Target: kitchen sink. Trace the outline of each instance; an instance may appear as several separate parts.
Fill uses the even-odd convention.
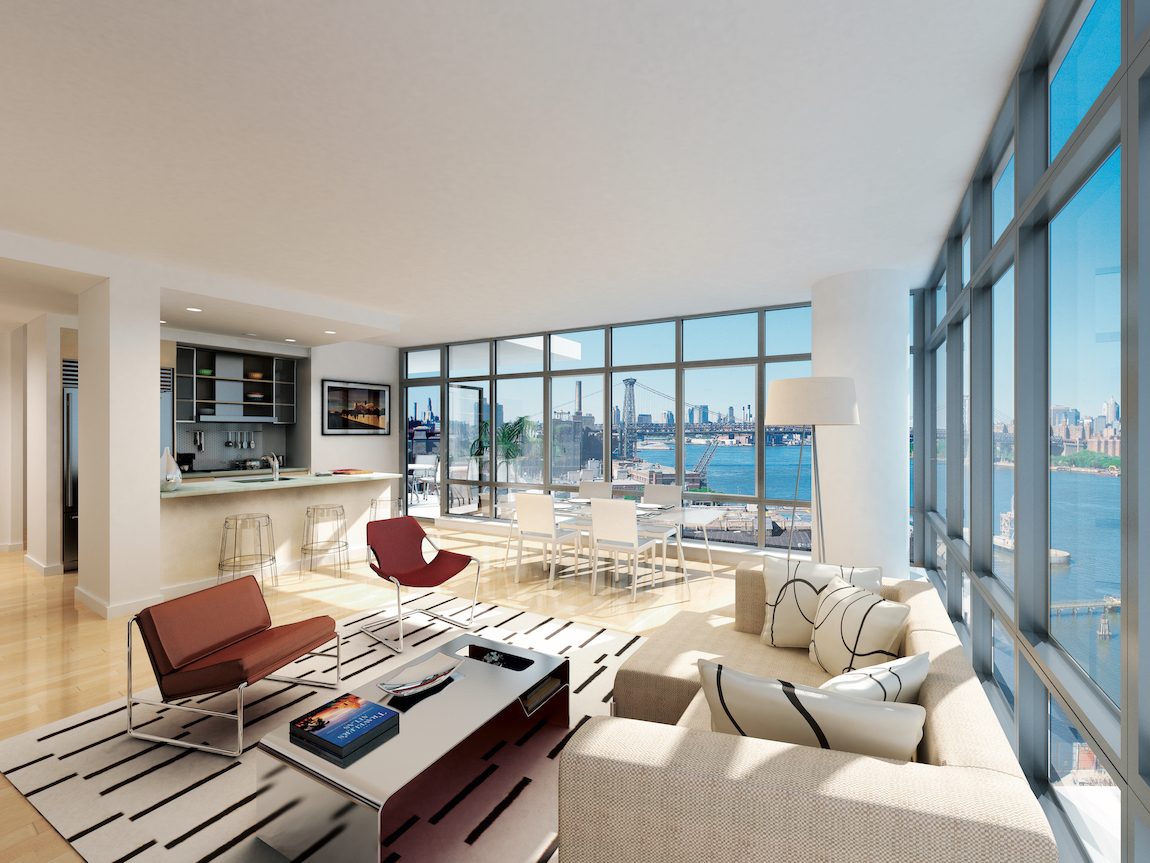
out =
[[[232,480],[233,482],[242,483],[264,483],[284,481],[291,481],[295,479],[294,477],[281,477],[277,479],[270,477],[259,477],[261,478],[240,479]]]

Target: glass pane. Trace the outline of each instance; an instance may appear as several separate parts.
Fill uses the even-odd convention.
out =
[[[660,323],[644,324],[612,328],[612,363],[616,366],[675,362],[675,323],[669,321]]]
[[[439,497],[439,465],[441,430],[440,407],[441,392],[438,386],[409,387],[406,391],[406,430],[407,492],[408,514],[434,518],[440,514]]]
[[[413,351],[407,353],[407,378],[413,378],[439,377],[440,373],[440,359],[441,353],[439,349],[429,349],[431,350]]]
[[[1050,267],[1049,380],[1051,442],[1049,480],[1051,633],[1116,704],[1120,698],[1119,613],[1082,613],[1092,607],[1095,611],[1120,594],[1121,536],[1121,412],[1117,397],[1121,387],[1121,178],[1119,154],[1116,150],[1052,221],[1049,230]]]
[[[967,572],[961,572],[961,613],[962,619],[969,631],[971,620],[971,595],[970,580]]]
[[[487,375],[490,371],[490,343],[485,342],[449,346],[449,368],[451,377],[466,377]]]
[[[758,313],[685,319],[683,323],[683,360],[688,361],[722,359],[758,356]]]
[[[551,482],[567,485],[576,485],[581,481],[601,481],[603,477],[603,447],[605,394],[603,374],[587,376],[559,376],[551,379]]]
[[[773,356],[800,354],[809,354],[811,350],[811,307],[773,310],[765,312],[765,356]]]
[[[970,318],[966,317],[962,323],[963,355],[962,372],[963,376],[962,403],[963,477],[963,519],[964,537],[969,543],[970,513],[970,433]]]
[[[1014,643],[998,618],[994,617],[992,621],[992,671],[994,679],[1012,709],[1014,705]]]
[[[653,464],[673,470],[676,465],[676,452],[674,439],[675,373],[671,368],[630,373],[615,373],[612,377],[612,435],[613,481],[644,483],[647,470]]]
[[[544,338],[540,335],[498,341],[496,345],[497,357],[497,373],[504,374],[539,372],[543,371],[543,348]]]
[[[809,436],[804,440],[805,428],[797,427],[767,426],[764,430],[764,495],[767,499],[784,500],[795,500],[796,476],[798,480],[798,501],[811,501],[811,453]],[[765,404],[769,399],[770,384],[772,380],[811,376],[811,364],[808,360],[779,363],[765,363],[764,368],[764,396]],[[800,475],[800,446],[802,442],[802,462]]]
[[[453,515],[459,515],[483,517],[491,517],[491,488],[487,486],[480,486],[457,483],[451,483],[448,487],[448,512]]]
[[[550,338],[550,361],[552,370],[603,367],[605,360],[605,332],[601,329],[554,334]]]
[[[692,501],[688,511],[688,524],[683,527],[683,539],[704,541],[703,526],[706,526],[706,540],[713,542],[720,542],[747,545],[757,545],[758,527],[758,505],[752,503],[734,502]]]
[[[810,505],[794,506],[793,519],[794,532],[793,543],[791,538],[792,516],[792,506],[768,504],[765,508],[765,547],[773,549],[786,550],[790,544],[792,550],[811,551],[812,523]]]
[[[947,283],[945,273],[934,291],[935,298],[934,303],[935,311],[934,326],[937,326],[943,318],[947,310]]]
[[[969,226],[964,231],[962,238],[961,255],[962,277],[962,283],[964,286],[969,283],[972,274],[971,269],[971,240]]]
[[[469,383],[449,385],[449,439],[448,443],[449,463],[449,480],[490,480],[490,405],[487,381]]]
[[[992,390],[993,476],[992,480],[994,528],[992,571],[1010,590],[1014,589],[1014,295],[1014,272],[1012,267],[992,288]]]
[[[1121,860],[1121,793],[1107,770],[1084,739],[1080,731],[1054,699],[1049,697],[1049,778],[1052,790],[1068,817],[1090,860],[1098,863]]]
[[[935,472],[935,486],[934,505],[935,511],[944,516],[946,512],[947,487],[946,476],[946,446],[947,424],[946,393],[946,343],[942,342],[934,353],[935,389],[935,439],[934,450]]]
[[[530,484],[543,483],[543,380],[539,377],[519,379],[502,379],[497,382],[497,393],[495,441],[496,477],[498,482],[520,482]]]
[[[1000,238],[1006,227],[1012,220],[1014,216],[1014,200],[1015,194],[1014,171],[1014,157],[1012,153],[994,185],[992,195],[992,226],[993,238],[995,242]]]
[[[684,448],[685,486],[687,490],[750,496],[755,494],[755,430],[754,414],[756,370],[754,365],[685,370],[683,401],[691,431],[685,435]]]
[[[1080,28],[1071,36],[1073,40],[1060,64],[1052,70],[1049,88],[1049,159],[1053,161],[1118,67],[1121,53],[1121,0],[1095,0]]]

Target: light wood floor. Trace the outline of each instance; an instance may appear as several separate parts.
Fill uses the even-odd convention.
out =
[[[21,553],[0,553],[0,740],[125,696],[126,619],[105,620],[73,602],[76,575],[44,577],[23,568]],[[730,607],[735,599],[731,572],[717,565],[718,578],[708,579],[705,563],[687,562],[692,581],[689,592],[676,580],[649,592],[641,588],[635,604],[626,590],[602,588],[607,569],[600,573],[600,594],[590,596],[586,562],[579,574],[559,578],[549,591],[537,549],[525,561],[520,584],[513,583],[514,554],[510,568],[503,569],[504,541],[478,534],[434,534],[441,547],[473,554],[483,562],[479,600],[639,634],[657,627],[681,610],[706,610]],[[385,607],[394,601],[392,589],[381,582],[362,561],[354,561],[350,576],[336,579],[329,571],[282,575],[278,587],[267,587],[267,600],[275,624],[327,613],[338,620],[359,611]],[[0,862],[25,863],[81,859],[6,779],[0,778]],[[137,663],[135,686],[143,689],[155,684],[147,662]],[[475,581],[466,575],[443,587],[469,598]]]

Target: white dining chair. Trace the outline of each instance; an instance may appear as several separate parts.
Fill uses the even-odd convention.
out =
[[[519,583],[524,541],[539,542],[543,549],[545,565],[550,551],[550,569],[548,587],[552,587],[555,577],[557,560],[564,544],[570,543],[574,545],[576,566],[581,552],[582,534],[578,529],[566,529],[556,522],[552,494],[535,494],[521,493],[516,496],[516,512],[518,543],[518,553],[514,579],[515,583]]]
[[[599,553],[601,549],[612,553],[614,580],[618,580],[618,554],[626,555],[631,564],[631,602],[636,600],[640,556],[646,553],[650,555],[649,563],[653,586],[655,570],[653,556],[658,540],[639,537],[636,506],[635,501],[592,499],[591,506],[593,552],[592,567],[592,594],[597,594]]]
[[[613,494],[612,483],[609,481],[580,481],[578,495],[581,498],[594,499],[611,499]]]
[[[667,553],[667,544],[671,539],[675,539],[679,566],[685,585],[687,581],[682,545],[681,526],[681,511],[683,503],[683,486],[678,484],[646,484],[644,488],[642,502],[671,508],[668,512],[668,520],[662,520],[657,512],[640,527],[640,535],[658,538],[661,542],[663,563],[662,572],[666,575]]]

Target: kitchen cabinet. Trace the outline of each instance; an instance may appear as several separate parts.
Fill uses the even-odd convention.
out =
[[[270,355],[233,352],[181,344],[177,348],[176,387],[176,422],[254,422],[278,424],[294,424],[296,417],[296,359]]]

